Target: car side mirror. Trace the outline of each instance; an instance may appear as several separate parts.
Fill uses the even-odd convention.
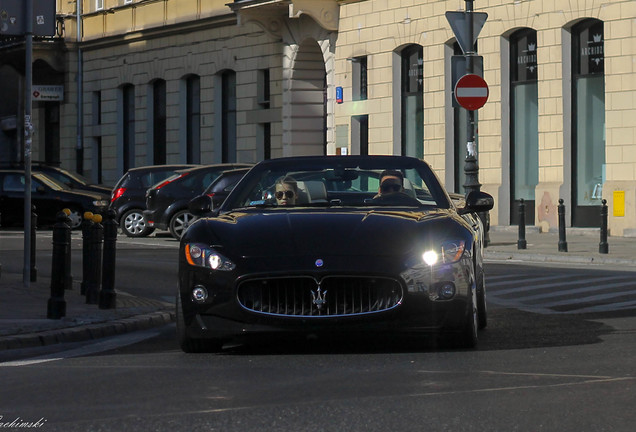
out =
[[[189,202],[188,207],[190,213],[198,217],[205,216],[211,212],[212,212],[213,208],[212,200],[209,196],[204,194],[205,195],[200,195],[194,198]]]
[[[486,212],[490,210],[494,207],[494,198],[490,194],[480,191],[470,191],[466,196],[466,206],[458,210],[460,214],[464,214],[473,212],[477,213]]]

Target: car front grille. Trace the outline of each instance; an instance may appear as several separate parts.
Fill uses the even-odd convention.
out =
[[[380,312],[395,308],[402,302],[403,292],[399,282],[391,278],[335,276],[324,277],[319,281],[309,277],[286,277],[248,280],[240,284],[238,290],[238,299],[241,306],[250,311],[270,315],[300,317],[330,317],[360,315]]]

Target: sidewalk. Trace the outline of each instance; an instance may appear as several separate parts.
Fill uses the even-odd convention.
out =
[[[567,228],[566,235],[567,252],[559,252],[559,232],[540,233],[537,227],[527,227],[525,236],[527,244],[526,249],[518,249],[517,245],[519,236],[517,226],[493,226],[489,232],[490,242],[485,251],[485,260],[498,261],[517,261],[539,263],[586,264],[624,266],[628,268],[632,267],[636,272],[636,237],[608,237],[608,254],[599,254],[600,228]]]
[[[50,280],[41,278],[36,282],[31,282],[28,290],[24,287],[21,274],[13,273],[3,270],[0,276],[0,350],[43,346],[66,342],[73,342],[94,339],[145,329],[170,323],[175,319],[174,306],[168,303],[137,297],[118,291],[116,309],[102,310],[96,305],[88,305],[79,293],[79,281],[74,281],[73,289],[65,291],[66,317],[58,320],[47,319],[47,303],[50,296]],[[517,248],[518,226],[502,227],[494,226],[489,233],[490,242],[485,251],[485,259],[489,262],[512,262],[610,265],[623,267],[636,271],[636,238],[622,237],[608,237],[609,254],[599,254],[600,233],[598,229],[568,229],[566,236],[568,252],[558,252],[559,233],[539,233],[534,226],[526,230],[527,249],[521,250]]]
[[[36,347],[68,342],[77,342],[146,329],[174,322],[174,306],[169,303],[137,297],[117,291],[116,309],[100,309],[96,304],[86,304],[84,296],[80,295],[79,281],[74,281],[72,290],[66,290],[64,297],[66,304],[66,316],[60,319],[47,319],[47,306],[50,295],[50,278],[40,278],[35,282],[31,282],[29,288],[24,287],[22,274],[12,273],[3,270],[0,276],[0,351],[8,349]]]

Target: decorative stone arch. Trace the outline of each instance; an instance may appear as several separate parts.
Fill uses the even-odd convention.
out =
[[[335,0],[293,0],[289,2],[275,1],[261,5],[248,1],[229,6],[238,14],[239,24],[253,22],[272,35],[280,38],[283,45],[282,74],[282,156],[335,154],[334,125],[335,81],[335,46],[339,16],[339,6]]]
[[[320,155],[334,152],[333,145],[333,124],[335,92],[334,81],[334,65],[335,33],[327,31],[319,26],[310,17],[302,16],[298,19],[288,22],[283,33],[284,48],[282,93],[283,99],[282,115],[283,119],[283,156],[310,155]]]

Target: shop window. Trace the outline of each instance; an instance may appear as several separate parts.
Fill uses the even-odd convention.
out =
[[[519,205],[522,198],[525,202],[525,222],[530,225],[534,225],[535,191],[538,181],[538,112],[537,59],[537,32],[532,29],[522,29],[513,34],[510,40],[510,131],[511,145],[510,162],[511,195],[511,223],[518,224],[519,220]]]
[[[402,81],[401,79],[402,103],[402,131],[401,154],[419,158],[423,158],[423,56],[423,50],[421,46],[417,45],[412,45],[403,50],[401,55],[402,65],[401,69]]]
[[[603,185],[605,181],[605,103],[604,72],[604,26],[602,20],[588,19],[574,26],[572,30],[572,79],[572,100],[573,104],[572,117],[573,144],[572,148],[573,226],[598,226],[598,215],[600,211]]]

